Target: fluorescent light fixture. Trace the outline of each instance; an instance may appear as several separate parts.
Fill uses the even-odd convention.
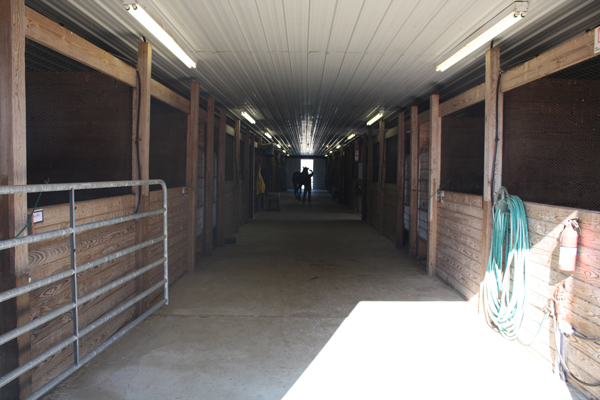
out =
[[[351,134],[346,138],[349,140],[355,137],[355,134],[353,133]]]
[[[284,149],[281,150],[283,151],[281,152],[286,153],[286,150]]]
[[[246,111],[242,110],[241,113],[242,116],[248,120],[251,124],[255,124],[256,121]]]
[[[336,149],[342,148],[341,147],[341,146],[339,143],[337,146],[336,144]]]
[[[329,153],[333,153],[332,149],[331,151],[330,149]]]
[[[265,132],[265,136],[270,139],[272,139],[272,135],[271,135],[267,132]]]
[[[384,111],[382,107],[379,111],[379,113],[375,115],[372,119],[367,122],[367,126],[369,126],[376,122],[378,120],[383,117],[383,113]]]
[[[280,149],[281,149],[281,145],[280,144],[276,144],[276,147]]]
[[[514,9],[505,17],[466,45],[456,53],[440,64],[436,67],[436,71],[444,71],[464,58],[485,44],[489,42],[501,33],[523,19],[527,10],[527,2],[515,2]]]
[[[127,11],[134,17],[153,35],[161,42],[175,55],[189,68],[196,68],[196,64],[164,29],[137,3],[125,4]]]

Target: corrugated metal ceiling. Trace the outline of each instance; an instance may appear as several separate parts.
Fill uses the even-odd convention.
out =
[[[198,69],[188,69],[126,12],[122,0],[26,0],[27,5],[110,52],[134,62],[140,35],[146,36],[153,45],[153,76],[179,93],[188,94],[191,80],[199,81],[205,95],[215,96],[219,105],[228,108],[230,117],[240,118],[239,109],[244,108],[257,119],[256,131],[269,131],[279,143],[291,145],[292,154],[325,154],[325,146],[335,144],[351,132],[362,133],[366,128],[365,123],[381,106],[386,108],[386,118],[420,102],[433,93],[439,93],[443,101],[483,81],[485,47],[445,72],[435,72],[435,65],[464,40],[514,2],[499,0],[318,0],[139,0],[140,4],[165,28],[198,64]],[[530,0],[526,19],[495,39],[494,46],[500,48],[503,69],[521,63],[600,24],[600,1]]]

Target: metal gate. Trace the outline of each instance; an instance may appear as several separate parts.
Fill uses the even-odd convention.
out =
[[[68,312],[72,312],[73,334],[68,338],[27,362],[4,376],[0,377],[0,388],[12,381],[70,345],[74,347],[74,361],[71,366],[26,399],[29,400],[38,399],[133,328],[148,316],[168,302],[168,252],[167,187],[163,180],[145,180],[143,181],[127,181],[7,186],[0,186],[0,195],[23,193],[32,193],[66,191],[70,191],[70,227],[6,240],[0,241],[0,251],[21,245],[70,236],[71,268],[55,274],[0,293],[0,303],[66,278],[71,278],[71,302],[10,331],[0,335],[0,346]],[[141,186],[144,185],[161,185],[164,205],[159,209],[85,224],[77,226],[75,219],[75,190],[82,190]],[[151,216],[163,213],[163,231],[162,235],[94,260],[78,265],[76,258],[76,235],[83,232]],[[78,297],[77,275],[94,267],[152,245],[163,241],[163,257],[82,297]],[[83,304],[163,264],[164,276],[162,280],[148,289],[84,327],[80,329],[78,321],[79,307]],[[164,288],[164,298],[140,316],[120,330],[82,359],[79,355],[79,342],[82,337],[162,287]]]

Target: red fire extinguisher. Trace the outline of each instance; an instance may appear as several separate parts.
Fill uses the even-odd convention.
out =
[[[577,221],[574,219],[569,219],[566,224],[560,238],[561,246],[560,244],[559,265],[559,270],[567,272],[574,272],[576,267],[578,243],[578,234],[577,230],[579,227]]]

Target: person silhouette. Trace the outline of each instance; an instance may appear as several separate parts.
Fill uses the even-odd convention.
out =
[[[304,203],[306,199],[307,191],[308,193],[308,202],[310,205],[311,201],[311,179],[314,174],[312,170],[310,170],[306,167],[304,167],[302,173],[302,180],[304,184],[304,190],[302,202]]]

